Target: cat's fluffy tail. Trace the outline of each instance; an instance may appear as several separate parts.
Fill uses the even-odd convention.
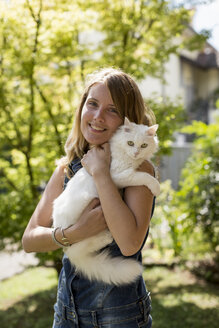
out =
[[[72,253],[68,254],[68,250],[66,253],[70,260],[76,267],[76,271],[80,272],[85,275],[88,279],[102,281],[109,284],[121,285],[128,284],[136,280],[142,273],[142,267],[140,263],[133,259],[128,259],[121,257],[112,257],[109,255],[108,250],[105,250],[100,253],[93,256],[89,255],[89,256],[84,255],[84,256],[78,258],[72,258]]]

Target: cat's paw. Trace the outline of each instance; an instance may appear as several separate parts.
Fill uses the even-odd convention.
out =
[[[151,191],[152,192],[154,196],[159,196],[160,192],[160,185],[158,181],[156,179],[156,183],[155,183],[150,187]]]

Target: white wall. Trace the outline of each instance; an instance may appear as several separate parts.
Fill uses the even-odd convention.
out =
[[[166,63],[165,67],[165,71],[164,78],[167,83],[162,83],[160,79],[154,78],[149,76],[139,83],[138,84],[144,98],[149,98],[153,97],[153,94],[156,93],[160,96],[164,97],[168,97],[173,100],[179,97],[182,98],[182,102],[184,102],[185,95],[182,83],[181,74],[182,76],[182,69],[179,57],[175,55],[171,55],[170,60]]]
[[[187,143],[182,146],[173,145],[172,151],[172,155],[170,156],[162,156],[159,170],[160,180],[162,182],[168,179],[170,179],[172,184],[173,189],[177,189],[182,169],[191,152],[191,144]]]

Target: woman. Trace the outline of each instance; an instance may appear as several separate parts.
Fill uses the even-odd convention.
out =
[[[25,252],[42,252],[54,250],[65,244],[72,244],[96,234],[108,228],[114,238],[114,242],[108,246],[112,256],[127,256],[132,257],[141,262],[141,250],[146,240],[149,224],[153,209],[154,198],[150,190],[146,186],[128,187],[122,191],[118,191],[110,176],[110,151],[108,141],[119,126],[122,125],[125,117],[138,124],[152,125],[153,113],[146,108],[140,92],[134,80],[122,71],[109,68],[102,70],[91,75],[75,117],[74,125],[65,146],[66,156],[65,161],[56,168],[47,186],[41,199],[34,212],[24,233],[22,241]],[[110,328],[125,327],[129,328],[144,327],[150,328],[152,324],[152,319],[150,315],[150,298],[145,286],[142,276],[136,281],[128,285],[116,286],[97,281],[91,281],[82,275],[77,274],[66,256],[63,256],[63,267],[60,274],[53,328],[77,327],[84,328],[93,327]],[[52,230],[52,206],[54,199],[58,197],[69,180],[70,176],[78,171],[82,164],[93,177],[100,199],[94,199],[84,211],[75,225],[64,230],[64,235],[61,229]],[[138,170],[154,175],[153,165],[146,160]]]

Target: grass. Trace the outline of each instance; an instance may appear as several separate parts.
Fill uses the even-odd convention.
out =
[[[189,271],[185,271],[179,267],[172,270],[164,267],[156,267],[144,270],[144,277],[148,288],[151,292],[152,296],[152,306],[153,328],[204,328],[209,327],[214,328],[218,327],[219,315],[218,307],[219,305],[219,295],[218,286],[196,279],[194,275],[190,274]]]
[[[218,327],[219,317],[218,304],[219,297],[218,286],[198,280],[187,271],[177,267],[173,270],[163,267],[148,268],[144,272],[144,277],[148,288],[151,292],[152,298],[152,304],[153,328],[204,328],[209,327],[214,328]],[[56,297],[57,278],[55,270],[47,268],[37,267],[28,270],[7,280],[0,282],[0,323],[1,328],[48,328],[52,326],[53,316],[53,307]]]
[[[9,279],[0,282],[0,323],[1,328],[47,328],[52,327],[53,315],[53,304],[55,304],[57,283],[57,276],[55,270],[50,268],[36,267],[38,268],[29,269]]]

